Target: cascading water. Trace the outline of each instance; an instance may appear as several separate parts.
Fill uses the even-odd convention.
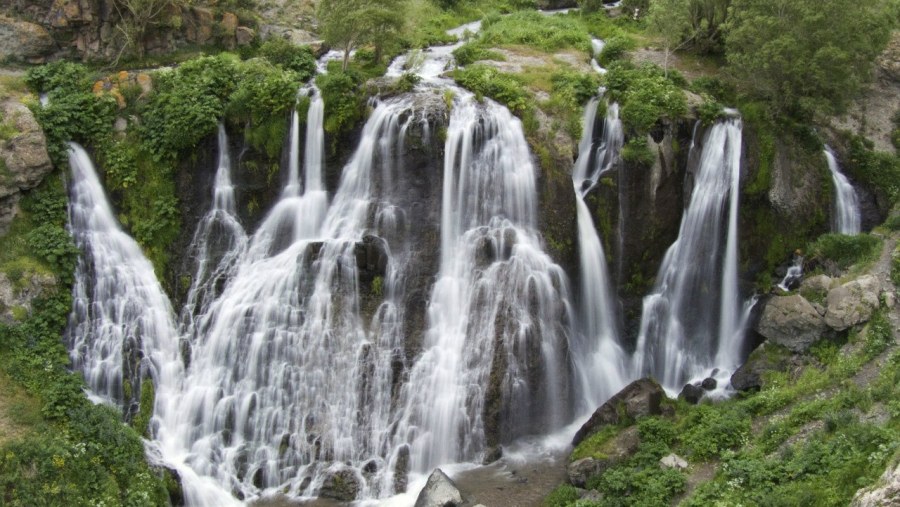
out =
[[[360,144],[346,168],[331,206],[327,208],[321,166],[320,107],[314,99],[308,116],[305,191],[300,195],[293,165],[282,197],[259,229],[221,296],[197,320],[198,333],[181,393],[159,401],[157,438],[163,458],[183,462],[199,475],[211,477],[228,489],[248,498],[275,488],[297,495],[312,495],[321,488],[328,475],[346,469],[360,480],[362,497],[378,495],[367,491],[360,471],[367,460],[378,457],[387,436],[391,397],[391,360],[396,336],[368,333],[359,313],[357,255],[372,208],[377,204],[372,185],[373,173],[392,160],[383,154],[398,148],[380,145],[383,139],[395,139],[412,104],[401,100],[378,104],[364,128]]]
[[[212,208],[200,221],[194,234],[189,250],[189,257],[194,260],[194,275],[181,315],[186,336],[192,336],[194,332],[194,318],[207,312],[210,304],[219,296],[224,285],[233,273],[238,261],[246,248],[247,236],[236,215],[235,206],[234,186],[231,179],[231,161],[227,135],[224,125],[220,124],[218,128],[218,165],[214,179]]]
[[[89,155],[77,144],[69,143],[69,161],[72,173],[69,207],[69,224],[76,244],[83,253],[78,262],[73,290],[73,306],[65,336],[74,369],[81,371],[91,392],[102,400],[122,405],[127,414],[136,408],[140,395],[141,381],[152,378],[155,383],[170,373],[164,367],[178,357],[178,339],[171,306],[158,282],[151,264],[144,256],[138,244],[122,230],[115,219]]]
[[[489,426],[499,430],[502,440],[559,427],[567,418],[566,398],[568,297],[564,272],[541,250],[536,228],[535,170],[520,123],[507,109],[489,100],[480,106],[470,93],[457,89],[445,146],[440,269],[427,311],[428,328],[422,353],[412,369],[402,395],[403,405],[395,443],[409,444],[411,470],[428,473],[436,465],[481,459],[488,445]]]
[[[861,230],[861,216],[858,195],[846,176],[841,173],[836,157],[830,147],[826,146],[824,152],[834,184],[835,192],[835,210],[833,222],[833,231],[842,234],[859,234]]]
[[[611,170],[618,157],[624,138],[618,114],[618,104],[608,105],[601,141],[597,149],[593,149],[597,107],[599,99],[593,98],[587,105],[583,119],[583,135],[579,148],[579,153],[573,172],[573,181],[576,197],[579,254],[581,274],[581,305],[578,313],[581,333],[578,348],[574,355],[582,393],[580,402],[583,410],[591,410],[606,400],[624,385],[627,377],[624,354],[619,342],[619,329],[604,250],[584,198],[596,184],[601,174]]]
[[[739,301],[737,271],[737,218],[741,147],[741,121],[735,117],[716,124],[706,133],[689,203],[682,220],[678,238],[665,255],[652,293],[644,299],[643,313],[634,364],[634,372],[639,375],[652,375],[671,391],[679,389],[684,382],[717,366],[722,369],[737,367],[739,361],[744,315]]]

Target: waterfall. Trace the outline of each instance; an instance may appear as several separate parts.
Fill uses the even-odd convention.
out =
[[[232,166],[227,135],[224,125],[220,124],[218,128],[218,164],[214,179],[212,208],[202,217],[195,231],[188,253],[194,264],[192,281],[181,316],[182,324],[186,329],[185,333],[190,336],[194,333],[194,318],[198,315],[206,313],[210,304],[219,296],[225,284],[232,274],[247,245],[247,236],[236,215],[235,207],[234,186],[231,179]]]
[[[285,191],[253,237],[224,291],[197,320],[197,336],[181,391],[159,401],[157,438],[163,458],[188,465],[198,475],[207,476],[242,497],[254,497],[267,490],[286,491],[295,496],[316,494],[330,472],[347,468],[365,485],[361,470],[368,460],[379,457],[387,437],[391,397],[392,353],[398,345],[396,333],[369,332],[359,313],[358,256],[365,243],[370,211],[384,207],[373,193],[373,174],[392,161],[398,146],[384,146],[383,139],[397,139],[412,103],[398,99],[378,104],[365,126],[359,146],[347,165],[332,203],[328,207],[321,166],[321,109],[314,97],[308,118],[304,192]],[[384,309],[376,329],[393,329]],[[385,247],[387,271],[391,271],[390,249]],[[378,495],[363,489],[361,497]]]
[[[861,230],[861,216],[858,195],[847,177],[841,173],[836,157],[830,147],[826,146],[824,151],[828,167],[831,174],[835,190],[835,210],[833,222],[833,231],[842,234],[859,234]]]
[[[533,434],[559,427],[568,418],[565,400],[568,304],[567,283],[563,271],[542,251],[536,227],[535,168],[519,121],[505,108],[489,100],[480,105],[470,93],[457,89],[445,145],[440,268],[427,309],[427,329],[422,353],[411,370],[402,397],[403,407],[398,424],[396,443],[410,443],[410,469],[424,473],[441,464],[479,460],[486,454],[489,429],[499,430],[501,443],[524,434]]]
[[[744,319],[738,294],[737,261],[737,219],[741,147],[741,121],[735,117],[715,124],[705,135],[688,205],[681,224],[678,238],[665,255],[652,293],[644,299],[642,319],[633,369],[638,375],[654,375],[668,390],[678,390],[685,381],[714,367],[731,368],[738,366]]]
[[[795,254],[793,262],[791,266],[789,266],[783,279],[777,286],[780,289],[786,292],[791,290],[802,277],[803,273],[802,269],[804,257]]]
[[[150,378],[157,384],[167,373],[163,366],[178,356],[178,343],[171,305],[158,282],[151,264],[144,256],[139,246],[118,225],[90,158],[83,148],[74,143],[69,143],[69,160],[72,176],[69,207],[69,225],[76,244],[82,252],[76,268],[72,311],[64,338],[69,347],[73,368],[83,373],[91,393],[104,401],[119,404],[128,414],[136,409],[140,396],[141,381]]]
[[[618,159],[624,136],[618,116],[618,104],[614,103],[608,106],[601,142],[594,153],[593,146],[598,98],[589,100],[583,119],[583,136],[579,146],[579,153],[573,172],[576,200],[581,284],[581,304],[578,312],[581,336],[575,358],[582,392],[581,409],[592,410],[611,396],[624,385],[626,380],[625,355],[619,343],[618,321],[603,247],[584,199],[587,194],[596,184],[601,174],[609,171]]]

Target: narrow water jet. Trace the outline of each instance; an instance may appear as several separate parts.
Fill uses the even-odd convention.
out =
[[[608,106],[599,145],[594,149],[594,137],[598,97],[588,101],[583,118],[583,136],[579,146],[579,154],[573,169],[573,184],[575,189],[581,283],[580,287],[581,295],[578,315],[579,341],[574,355],[581,393],[579,408],[580,412],[593,410],[625,385],[628,373],[625,361],[625,354],[620,345],[617,310],[613,294],[604,250],[590,212],[584,200],[586,195],[594,188],[601,175],[611,170],[618,159],[624,136],[618,116],[618,104],[614,103]]]
[[[849,180],[842,172],[831,148],[826,146],[824,152],[834,185],[835,193],[833,223],[832,231],[842,234],[854,235],[861,233],[861,215],[858,195]]]

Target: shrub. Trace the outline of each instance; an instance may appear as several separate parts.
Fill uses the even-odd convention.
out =
[[[205,137],[215,132],[218,121],[224,114],[226,102],[238,84],[237,66],[233,58],[223,55],[212,57],[200,57],[182,64],[176,71],[162,72],[157,75],[154,92],[140,112],[143,120],[140,131],[154,159],[158,161],[175,161],[181,153],[193,148]]]
[[[543,506],[548,507],[566,507],[576,502],[579,498],[579,493],[576,487],[567,484],[563,484],[551,491],[543,501]]]
[[[48,93],[56,91],[62,91],[70,93],[83,91],[90,88],[90,78],[88,69],[80,64],[62,60],[30,68],[26,74],[25,81],[29,88],[38,93]]]
[[[900,202],[900,157],[888,153],[873,150],[871,142],[860,136],[853,136],[850,140],[848,154],[844,168],[851,178],[879,191],[884,193],[892,206]]]
[[[522,84],[515,76],[501,72],[491,67],[483,65],[475,65],[462,69],[458,69],[453,72],[453,78],[462,86],[474,92],[479,97],[487,96],[505,105],[516,115],[521,116],[531,107],[530,96]]]
[[[345,72],[332,70],[327,73],[317,76],[316,83],[322,93],[325,108],[324,129],[331,134],[338,134],[353,126],[356,122],[362,118],[364,102],[363,98],[359,92],[359,86],[362,79],[352,71]]]
[[[681,422],[682,435],[681,440],[683,445],[690,450],[692,455],[698,459],[705,460],[720,456],[724,451],[738,447],[748,436],[750,432],[750,416],[739,410],[724,411],[704,405],[700,405]]]
[[[633,48],[633,43],[629,37],[622,35],[615,35],[606,40],[606,43],[597,58],[599,63],[603,65],[607,65],[621,58],[625,53],[625,52]]]
[[[505,59],[500,53],[486,49],[479,43],[475,42],[469,42],[454,50],[453,54],[457,64],[462,66],[469,65],[480,60],[494,60],[501,61]]]
[[[231,96],[227,109],[228,117],[234,124],[247,125],[245,133],[250,144],[274,160],[279,157],[287,129],[287,114],[296,104],[298,76],[295,72],[284,70],[262,61],[250,61],[241,69],[238,86]]]
[[[292,43],[286,39],[278,37],[274,37],[269,39],[260,46],[258,54],[263,57],[273,64],[295,73],[300,81],[306,82],[316,74],[316,59],[311,49],[307,46],[299,46]]]
[[[640,136],[629,139],[622,148],[621,155],[623,161],[629,163],[647,167],[652,166],[655,160],[656,155],[650,149],[645,136]]]
[[[664,75],[663,70],[654,65],[644,65],[636,67],[627,62],[615,62],[610,67],[604,79],[611,100],[619,102],[621,109],[621,116],[623,123],[638,133],[647,133],[660,118],[676,118],[686,113],[687,105],[683,91]]]
[[[853,235],[825,234],[806,248],[811,259],[816,259],[820,261],[833,261],[839,269],[843,270],[853,265],[874,260],[878,255],[881,249],[882,242],[879,238],[866,234]]]

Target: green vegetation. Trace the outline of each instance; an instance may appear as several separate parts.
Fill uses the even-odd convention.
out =
[[[604,79],[610,99],[620,103],[620,113],[623,123],[637,134],[646,134],[655,123],[663,118],[676,119],[687,113],[686,99],[676,75],[667,76],[665,72],[657,66],[649,65],[635,66],[628,62],[618,61],[611,64]]]
[[[869,263],[877,259],[882,247],[882,240],[878,237],[866,234],[853,235],[825,234],[808,246],[807,253],[810,260],[817,260],[821,262],[828,261],[834,262],[840,270],[844,270],[854,265]]]
[[[8,234],[0,239],[0,269],[12,276],[19,266],[54,274],[58,282],[55,288],[46,289],[34,303],[32,312],[15,325],[0,325],[0,376],[24,388],[29,396],[17,405],[4,408],[18,412],[17,406],[25,410],[18,416],[31,430],[0,443],[0,487],[4,505],[17,506],[48,505],[167,505],[168,498],[162,483],[145,462],[142,442],[134,431],[121,423],[121,414],[108,407],[91,404],[83,394],[83,380],[68,371],[68,355],[60,337],[71,307],[71,286],[76,250],[66,231],[66,196],[62,178],[53,175],[24,198],[21,211]]]
[[[283,38],[273,37],[264,42],[258,49],[258,56],[262,57],[274,65],[279,66],[286,70],[291,71],[297,74],[297,78],[302,81],[307,81],[315,75],[316,71],[316,59],[311,49],[307,46],[299,46],[294,44]]]
[[[848,159],[844,164],[844,168],[851,178],[883,193],[892,207],[900,202],[900,157],[886,152],[874,151],[871,141],[859,136],[852,136],[849,140]]]
[[[575,15],[561,16],[546,16],[533,11],[521,11],[503,17],[497,16],[490,16],[484,19],[481,32],[478,37],[478,43],[485,46],[522,45],[547,52],[567,48],[575,48],[589,54],[591,50],[589,36],[586,28],[580,17]]]
[[[331,71],[326,74],[319,75],[316,79],[316,84],[320,88],[325,105],[325,112],[324,127],[326,132],[333,134],[339,133],[355,125],[362,117],[364,109],[364,98],[357,92],[362,81],[362,77],[357,73],[351,70],[346,72],[340,71]]]
[[[834,0],[825,11],[820,1],[800,0],[784,3],[778,0],[733,0],[727,25],[726,56],[730,70],[744,89],[755,97],[765,100],[775,112],[808,119],[818,112],[831,113],[841,111],[843,107],[858,91],[870,74],[871,63],[883,48],[897,19],[896,5],[878,0]],[[840,12],[840,22],[836,23],[829,13]]]
[[[317,5],[317,14],[320,25],[320,32],[326,44],[344,51],[342,70],[347,71],[351,52],[362,44],[372,44],[375,48],[374,61],[380,62],[385,44],[398,37],[405,20],[403,13],[407,2],[403,0],[382,0],[378,2],[371,2],[359,0],[320,0]]]
[[[508,107],[513,113],[521,116],[532,106],[529,94],[518,77],[511,74],[504,73],[492,67],[484,65],[474,65],[453,71],[453,78],[462,86],[474,92],[479,98],[488,97]]]

